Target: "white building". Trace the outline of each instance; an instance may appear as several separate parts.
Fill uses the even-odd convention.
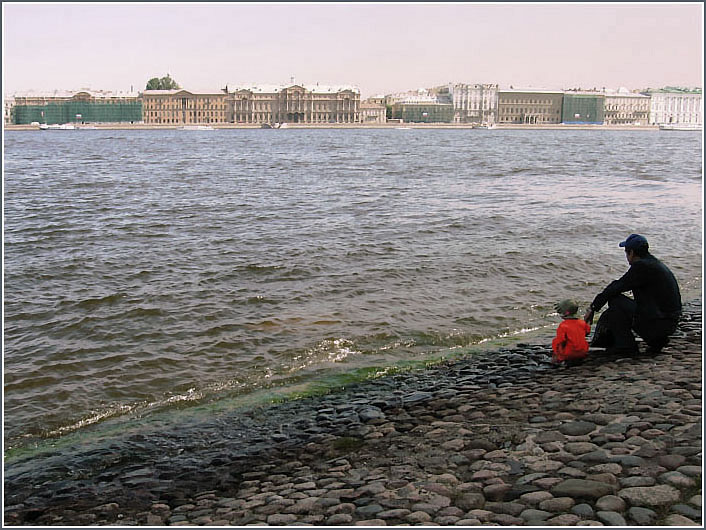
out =
[[[357,87],[349,85],[334,86],[291,84],[293,85],[250,85],[225,87],[229,95],[230,115],[229,121],[240,123],[360,123],[360,91]]]
[[[360,119],[362,124],[382,124],[386,123],[386,109],[385,105],[369,101],[360,102]]]
[[[9,125],[13,123],[12,114],[12,109],[15,104],[15,100],[14,96],[5,96],[3,102],[4,100],[4,124]]]
[[[643,126],[648,125],[649,119],[651,98],[645,94],[634,93],[623,87],[617,90],[605,89],[603,92],[605,96],[604,105],[604,121],[605,125],[634,125]]]
[[[671,125],[703,127],[703,102],[701,89],[687,89],[667,87],[663,89],[650,90],[646,92],[651,98],[649,124],[654,125]]]
[[[454,121],[460,123],[474,123],[493,124],[497,121],[498,97],[498,84],[468,84],[456,83],[448,85],[448,90],[455,110]]]

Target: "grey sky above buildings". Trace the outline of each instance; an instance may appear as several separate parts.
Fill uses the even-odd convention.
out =
[[[195,90],[217,90],[227,85],[289,83],[293,76],[298,84],[357,85],[363,97],[443,84],[448,82],[499,83],[502,89],[512,86],[554,89],[581,87],[642,88],[670,85],[703,86],[703,3],[489,3],[404,3],[96,3],[3,3],[3,93],[64,89],[143,90],[148,79],[169,74],[185,88]]]

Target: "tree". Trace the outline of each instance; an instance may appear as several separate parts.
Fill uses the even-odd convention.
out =
[[[152,78],[148,81],[146,86],[146,90],[166,90],[177,89],[182,88],[170,77],[168,73],[165,77],[159,78]]]

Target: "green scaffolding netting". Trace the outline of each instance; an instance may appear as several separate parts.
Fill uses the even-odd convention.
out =
[[[29,124],[33,122],[46,123],[92,123],[137,122],[142,121],[142,102],[129,102],[104,103],[72,101],[68,102],[48,103],[44,105],[18,105],[14,107],[14,124]]]

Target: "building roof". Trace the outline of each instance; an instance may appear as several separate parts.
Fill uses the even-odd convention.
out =
[[[649,93],[663,93],[686,94],[702,94],[702,89],[698,87],[691,88],[683,87],[667,87],[662,87],[664,88],[654,89],[649,88],[644,92]]]
[[[302,88],[309,92],[320,94],[329,94],[336,93],[348,90],[358,94],[360,93],[359,88],[352,85],[338,85],[334,86],[322,85],[308,85],[295,83],[295,84],[278,85],[266,84],[227,84],[228,92],[231,93],[242,90],[246,90],[255,93],[277,93],[289,88],[297,86]]]
[[[561,90],[552,90],[529,88],[522,89],[520,88],[512,88],[508,89],[499,89],[497,93],[533,93],[556,94],[562,94],[565,93]]]
[[[627,92],[613,91],[605,90],[605,97],[616,98],[640,98],[649,99],[650,96],[643,94],[631,92]]]
[[[71,98],[80,93],[87,93],[92,97],[97,99],[106,98],[134,98],[138,97],[138,93],[134,91],[119,91],[97,90],[85,88],[74,90],[68,90],[58,89],[51,91],[40,91],[30,90],[13,94],[14,98]]]
[[[184,92],[195,95],[224,95],[224,92],[221,90],[192,90],[181,88],[180,89],[158,90],[146,90],[141,93],[144,95],[153,95],[157,96],[162,95],[174,95],[179,93]]]

